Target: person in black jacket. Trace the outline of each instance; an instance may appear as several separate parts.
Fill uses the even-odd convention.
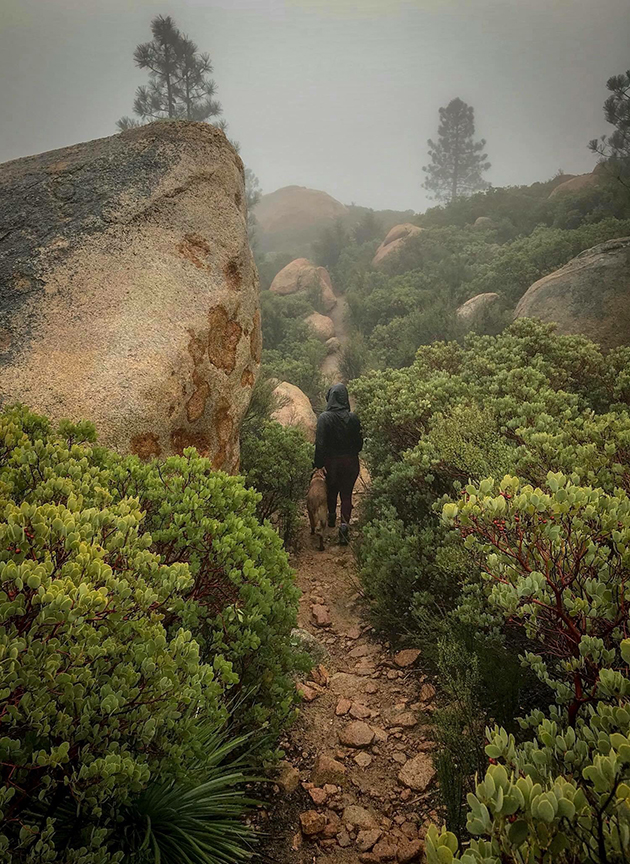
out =
[[[326,469],[328,516],[328,527],[334,527],[336,523],[337,500],[341,496],[341,516],[340,541],[344,546],[348,541],[348,528],[352,511],[352,493],[360,471],[358,455],[364,445],[359,418],[350,409],[348,392],[345,384],[336,384],[327,392],[327,408],[318,418],[316,436],[314,467]]]

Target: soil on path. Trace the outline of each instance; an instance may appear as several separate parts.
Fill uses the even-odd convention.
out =
[[[306,695],[298,718],[282,745],[287,758],[279,770],[264,830],[270,839],[264,854],[279,864],[353,864],[384,861],[423,861],[423,837],[430,821],[434,821],[434,772],[431,756],[432,744],[428,722],[435,692],[432,684],[417,671],[418,651],[392,653],[387,645],[376,640],[365,618],[352,547],[339,547],[334,536],[321,553],[305,528],[300,552],[294,561],[302,594],[298,626],[317,641],[320,652],[319,661],[306,680],[298,685]]]

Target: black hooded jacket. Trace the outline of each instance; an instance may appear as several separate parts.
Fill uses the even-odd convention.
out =
[[[363,446],[363,440],[360,422],[357,416],[351,412],[347,388],[342,384],[335,384],[327,393],[327,409],[319,416],[317,424],[314,465],[318,468],[323,467],[326,459],[339,456],[358,455]]]

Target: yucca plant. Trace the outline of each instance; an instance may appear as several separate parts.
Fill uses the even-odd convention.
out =
[[[186,777],[151,783],[126,810],[123,817],[123,844],[129,864],[232,864],[249,861],[255,856],[256,831],[244,822],[244,815],[259,803],[248,795],[248,786],[261,779],[254,774],[252,752],[247,735],[228,739],[226,730],[205,732],[200,732],[200,755]]]

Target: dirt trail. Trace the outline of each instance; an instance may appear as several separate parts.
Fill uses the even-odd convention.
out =
[[[336,293],[337,302],[335,306],[328,314],[335,326],[335,334],[341,345],[342,350],[349,340],[349,334],[347,325],[347,321],[349,314],[349,308],[345,297]],[[327,356],[322,365],[322,373],[327,380],[331,383],[336,383],[340,378],[339,362],[340,360],[340,351]]]
[[[427,722],[435,691],[432,684],[417,672],[417,650],[391,654],[389,646],[376,640],[364,617],[352,547],[339,548],[334,535],[320,553],[305,528],[300,552],[294,561],[302,594],[298,626],[319,643],[321,662],[300,686],[305,697],[299,718],[282,745],[286,755],[264,829],[272,838],[265,852],[277,864],[351,864],[386,861],[421,861],[425,828],[434,815],[434,773],[430,752],[432,748]]]

